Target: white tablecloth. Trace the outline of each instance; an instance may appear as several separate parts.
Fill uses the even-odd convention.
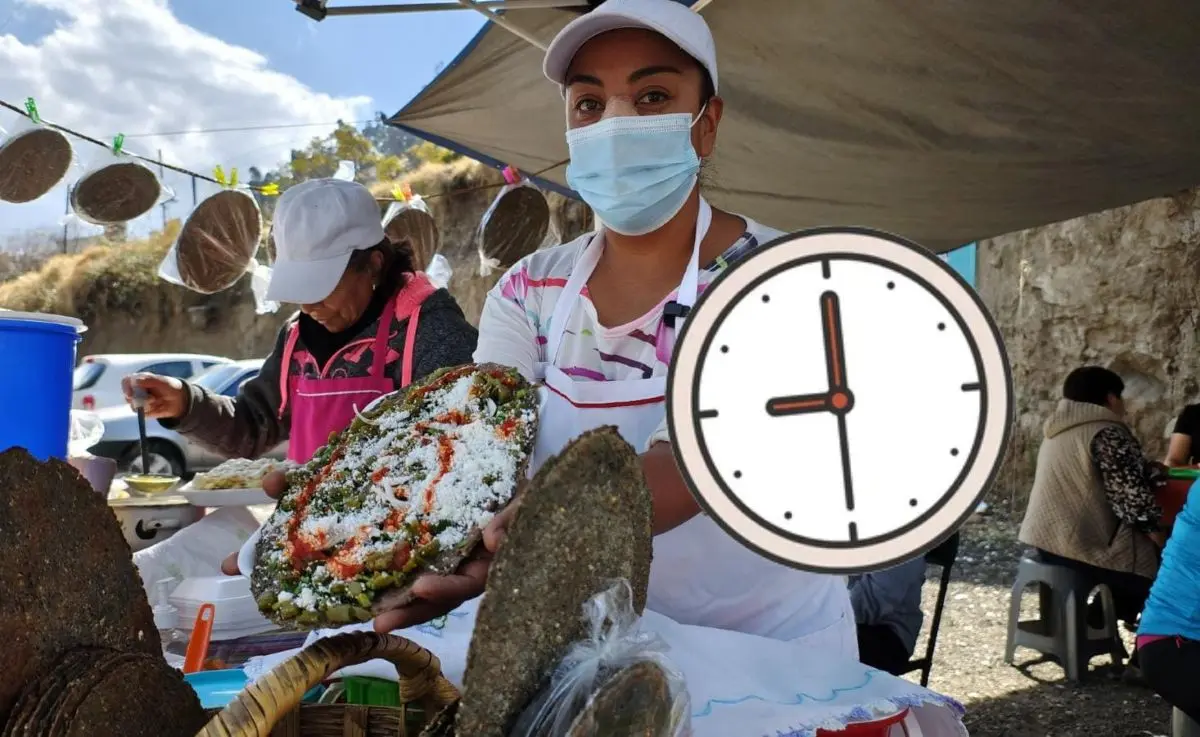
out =
[[[693,737],[813,737],[817,728],[840,729],[850,722],[882,717],[906,708],[913,709],[924,737],[968,737],[961,721],[963,708],[950,698],[856,662],[829,662],[828,657],[818,658],[791,643],[735,632],[680,624],[649,610],[642,618],[640,628],[657,634],[669,646],[665,656],[684,674],[690,696]],[[460,687],[478,599],[451,613],[441,625],[428,624],[395,632],[426,647],[440,658],[445,676]],[[395,679],[395,669],[385,661],[376,661],[344,670],[338,675],[356,675]],[[298,650],[252,659],[245,668],[252,681]],[[311,633],[308,642],[348,630],[369,629],[369,624]]]

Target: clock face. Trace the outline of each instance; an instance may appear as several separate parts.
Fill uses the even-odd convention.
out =
[[[974,509],[1002,459],[1012,414],[1009,370],[998,332],[974,292],[935,255],[891,236],[856,230],[821,230],[789,236],[753,254],[718,278],[693,310],[677,343],[670,379],[669,415],[674,448],[691,487],[705,510],[737,538],[771,558],[809,569],[844,572],[874,569],[919,555],[952,532]]]

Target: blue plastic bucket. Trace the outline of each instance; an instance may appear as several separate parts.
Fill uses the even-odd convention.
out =
[[[0,311],[0,452],[13,447],[23,447],[40,460],[52,458],[65,459],[67,454],[76,352],[84,327],[81,321],[74,318],[46,314]]]

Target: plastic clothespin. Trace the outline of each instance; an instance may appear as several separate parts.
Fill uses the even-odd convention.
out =
[[[272,197],[280,195],[280,188],[277,182],[271,182],[264,185],[258,189],[259,193],[265,196]]]
[[[217,183],[224,187],[230,186],[223,169],[220,165],[216,165],[213,170],[213,177]]]
[[[508,165],[501,171],[507,185],[513,185],[519,183],[522,178],[519,171],[515,167]]]
[[[114,138],[112,146],[112,153],[116,156],[123,154],[123,146],[125,138],[124,133],[119,133]]]
[[[43,124],[37,108],[36,103],[33,97],[28,97],[25,101],[24,106],[27,114],[31,121],[36,124]]]

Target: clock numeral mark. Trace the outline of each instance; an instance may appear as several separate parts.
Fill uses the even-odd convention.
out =
[[[949,453],[953,456],[958,456],[959,452],[958,448],[952,448]]]
[[[699,419],[712,419],[718,417],[718,410],[704,410],[699,412],[698,415]]]
[[[831,278],[831,265],[830,260],[826,259],[822,261],[822,274],[823,278],[827,279]]]
[[[944,331],[946,327],[945,323],[938,323],[936,328],[940,331]]]
[[[792,512],[788,511],[785,511],[783,517],[784,515],[785,520],[788,520],[792,519]]]
[[[914,498],[909,500],[909,502],[910,506],[915,507],[916,507],[919,503],[917,499]]]
[[[850,521],[848,528],[849,540],[852,542],[856,542],[858,539],[858,533],[856,523]]]
[[[961,385],[961,389],[963,392],[974,391],[978,391],[982,389],[981,383],[977,382],[972,383],[965,383]]]
[[[886,286],[888,290],[894,290],[895,286],[895,282],[888,282]]]

